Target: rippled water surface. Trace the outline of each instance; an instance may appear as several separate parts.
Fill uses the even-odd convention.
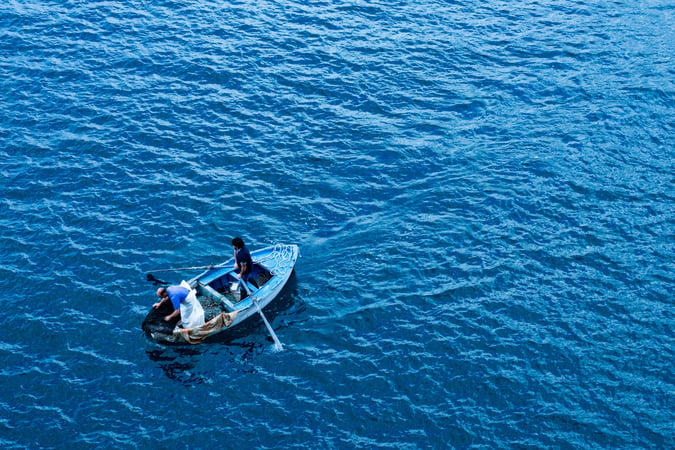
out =
[[[9,0],[0,6],[0,275],[5,291],[0,329],[0,443],[7,448],[666,448],[675,446],[674,289],[675,7],[667,1],[295,2]],[[144,276],[153,269],[206,265],[227,260],[236,234],[254,249],[280,242],[299,244],[302,253],[289,287],[266,312],[286,351],[276,352],[261,321],[213,342],[195,346],[165,346],[149,341],[139,329],[155,292]],[[166,272],[162,278],[177,282],[195,272]]]

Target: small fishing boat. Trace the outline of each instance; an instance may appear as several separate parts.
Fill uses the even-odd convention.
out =
[[[187,282],[183,281],[182,285],[190,290],[190,295],[197,300],[204,313],[204,320],[201,325],[185,328],[179,319],[167,322],[163,319],[174,310],[169,301],[164,302],[160,308],[151,310],[144,320],[142,328],[150,338],[160,342],[178,343],[183,342],[194,344],[199,343],[208,337],[234,327],[255,315],[261,316],[279,349],[281,345],[264,315],[262,309],[275,299],[287,283],[293,271],[299,252],[298,245],[278,244],[274,246],[252,251],[253,266],[247,282],[238,278],[234,268],[233,258],[215,266],[206,266],[204,271]],[[158,281],[149,273],[148,279]]]

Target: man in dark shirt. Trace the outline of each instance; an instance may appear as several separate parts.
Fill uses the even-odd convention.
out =
[[[246,247],[241,237],[236,237],[231,241],[234,249],[234,266],[238,277],[247,281],[252,269],[252,259],[249,251]]]

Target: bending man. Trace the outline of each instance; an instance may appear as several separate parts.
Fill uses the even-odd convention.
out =
[[[171,314],[164,317],[164,320],[168,322],[180,315],[180,304],[185,301],[190,291],[185,287],[174,285],[167,288],[161,287],[158,289],[156,295],[162,300],[152,305],[155,309],[159,308],[164,302],[169,301],[172,303],[174,310]]]

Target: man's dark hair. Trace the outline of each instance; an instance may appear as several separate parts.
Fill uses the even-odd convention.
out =
[[[236,237],[232,239],[232,245],[239,249],[243,248],[244,246],[244,242],[242,238],[240,237]]]

